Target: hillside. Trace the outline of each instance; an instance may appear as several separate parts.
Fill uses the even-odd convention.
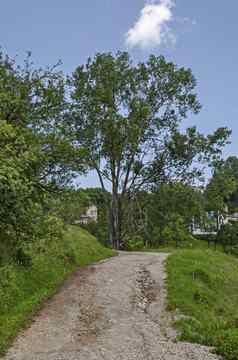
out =
[[[61,240],[55,241],[48,246],[44,246],[44,244],[37,244],[28,249],[32,262],[28,267],[12,264],[0,268],[0,353],[3,353],[19,331],[24,326],[28,323],[34,313],[40,308],[43,301],[53,295],[59,286],[67,276],[79,267],[101,260],[114,254],[112,250],[104,248],[96,239],[86,231],[78,227],[71,226],[67,230]]]

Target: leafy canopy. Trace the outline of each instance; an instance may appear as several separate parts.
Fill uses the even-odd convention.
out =
[[[87,164],[97,172],[103,187],[105,179],[121,193],[139,188],[150,183],[174,177],[182,179],[189,174],[198,174],[198,168],[191,169],[194,164],[194,160],[203,161],[215,160],[229,136],[229,131],[224,128],[219,129],[213,134],[206,137],[198,133],[195,127],[190,128],[184,133],[179,132],[181,121],[186,118],[189,112],[198,113],[201,107],[195,93],[196,82],[190,70],[179,68],[162,57],[150,56],[146,63],[133,64],[128,54],[119,52],[115,57],[111,54],[97,54],[94,59],[89,59],[85,66],[79,66],[74,73],[70,81],[72,89],[73,111],[73,121],[70,125],[74,136],[75,144],[84,146],[87,151]]]

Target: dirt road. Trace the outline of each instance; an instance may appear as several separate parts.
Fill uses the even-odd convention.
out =
[[[54,298],[46,304],[44,308],[38,315],[30,328],[25,331],[17,340],[5,359],[10,360],[187,360],[214,360],[219,359],[206,348],[198,345],[175,342],[175,333],[172,329],[170,316],[165,310],[165,302],[166,296],[164,284],[165,277],[164,264],[167,254],[143,253],[121,253],[119,256],[81,270],[68,280]]]

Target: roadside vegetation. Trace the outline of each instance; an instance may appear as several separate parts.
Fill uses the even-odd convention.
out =
[[[80,266],[84,266],[114,255],[114,251],[104,247],[91,235],[86,231],[77,226],[66,227],[61,238],[54,239],[51,243],[43,242],[30,245],[25,250],[25,264],[8,263],[0,268],[0,353],[2,355],[22,327],[26,326],[34,314],[42,305],[43,301],[52,296],[66,277]],[[27,265],[26,261],[31,261]]]
[[[238,308],[237,304],[238,284],[238,259],[234,257],[218,251],[202,250],[183,250],[173,253],[168,259],[167,265],[168,275],[168,308],[177,314],[178,319],[176,325],[180,332],[180,339],[187,341],[194,342],[215,347],[215,350],[229,360],[238,360]]]
[[[183,242],[176,246],[176,242],[171,242],[167,244],[162,245],[156,248],[143,247],[143,248],[138,250],[140,250],[150,252],[161,252],[170,253],[179,252],[185,250],[206,250],[210,249],[210,251],[222,251],[222,249],[221,245],[217,245],[217,247],[215,250],[215,245],[211,243],[209,248],[208,243],[209,242],[202,240],[198,239],[194,237],[190,237],[188,240]]]

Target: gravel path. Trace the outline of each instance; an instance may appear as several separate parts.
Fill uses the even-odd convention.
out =
[[[175,342],[175,333],[170,324],[171,320],[170,316],[165,310],[165,301],[166,295],[164,285],[165,276],[164,265],[167,254],[145,253],[120,253],[119,256],[89,267],[80,270],[69,279],[54,298],[48,302],[44,308],[35,319],[31,327],[25,331],[16,341],[4,360],[161,360],[218,360],[217,356],[209,352],[208,348],[197,345],[179,342]]]

